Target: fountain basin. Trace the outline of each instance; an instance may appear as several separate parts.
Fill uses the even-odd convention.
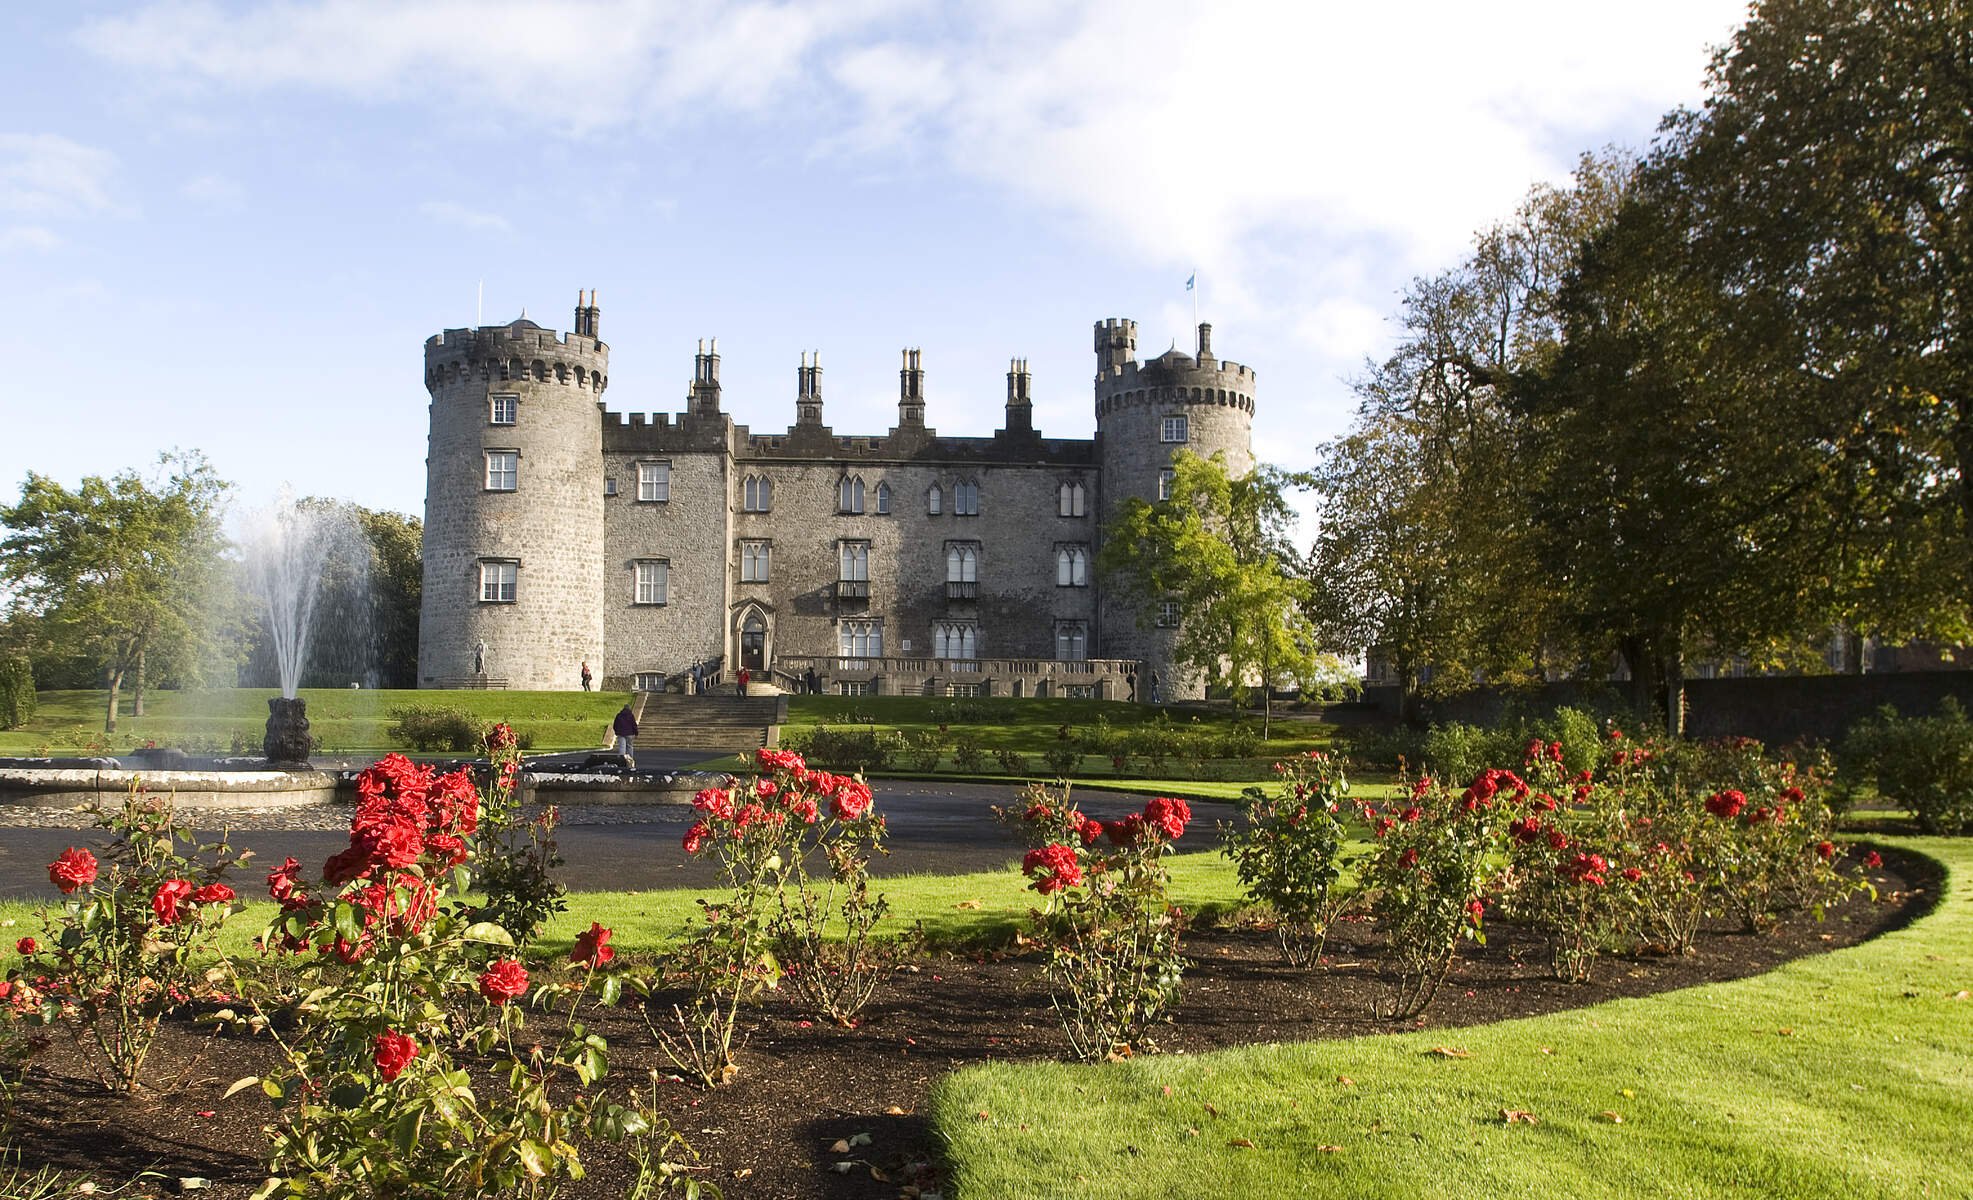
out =
[[[698,791],[716,785],[726,778],[725,774],[686,771],[630,773],[563,771],[524,771],[519,779],[521,801],[531,804],[640,805],[689,804]]]
[[[114,760],[54,760],[42,765],[26,759],[0,764],[0,804],[64,808],[118,801],[138,785],[151,794],[170,797],[176,807],[206,809],[255,809],[331,803],[336,799],[338,775],[314,770],[226,769],[129,770]]]

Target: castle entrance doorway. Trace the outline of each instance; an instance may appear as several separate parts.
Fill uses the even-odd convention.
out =
[[[743,623],[741,631],[741,665],[751,673],[760,674],[766,670],[766,625],[758,611],[749,612]]]

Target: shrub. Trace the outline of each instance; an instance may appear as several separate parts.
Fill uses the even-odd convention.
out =
[[[1388,965],[1382,993],[1374,1004],[1379,1016],[1407,1020],[1426,1009],[1446,975],[1462,939],[1484,944],[1484,899],[1500,835],[1495,806],[1501,781],[1488,771],[1463,793],[1421,778],[1388,815],[1368,805],[1363,810],[1378,840],[1362,864],[1361,878],[1373,897],[1372,910],[1389,936]]]
[[[573,979],[532,980],[501,926],[475,921],[459,901],[471,882],[467,865],[482,801],[466,769],[443,775],[393,753],[359,775],[349,847],[330,858],[314,883],[292,857],[268,874],[269,892],[282,907],[262,944],[296,953],[304,1002],[286,1007],[294,1023],[269,1021],[260,997],[284,1002],[257,979],[237,982],[282,1050],[282,1066],[257,1081],[279,1107],[261,1197],[424,1196],[554,1196],[563,1183],[583,1177],[586,1142],[629,1143],[634,1195],[681,1187],[678,1165],[658,1161],[678,1143],[650,1104],[621,1105],[596,1089],[607,1072],[608,1044],[576,1019],[591,993],[613,1003],[621,982],[603,969],[614,956],[609,930],[596,925],[576,938]],[[518,1036],[522,998],[545,1010],[566,999],[559,1036]],[[470,1048],[484,1067],[471,1073],[453,1055]]]
[[[1973,722],[1955,698],[1947,697],[1933,717],[1902,718],[1888,705],[1853,729],[1842,745],[1839,760],[1854,782],[1873,778],[1880,794],[1906,809],[1926,833],[1960,835],[1973,828]]]
[[[884,897],[870,898],[866,877],[869,858],[882,852],[883,822],[872,813],[871,792],[863,780],[812,770],[792,751],[761,749],[756,761],[769,772],[750,782],[701,790],[692,802],[700,815],[682,839],[687,855],[712,857],[718,865],[726,893],[720,900],[700,899],[705,918],[695,927],[679,960],[692,992],[690,1007],[675,1005],[670,1026],[645,1018],[667,1057],[706,1087],[729,1081],[739,1072],[734,1056],[740,1005],[785,977],[820,1012],[846,1024],[870,998],[889,962],[873,931],[888,909]],[[826,878],[814,860],[827,863]]]
[[[1030,764],[1026,756],[1018,751],[1007,749],[995,750],[995,757],[1004,773],[1011,776],[1021,777],[1030,774]]]
[[[49,868],[49,879],[68,897],[58,915],[43,914],[43,936],[22,959],[9,1002],[37,1023],[66,1029],[107,1089],[126,1094],[138,1088],[144,1064],[164,1017],[205,990],[204,969],[223,922],[239,909],[233,889],[222,881],[225,871],[242,865],[224,841],[199,846],[188,829],[173,825],[171,802],[133,789],[120,808],[98,814],[97,825],[116,836],[101,868],[91,852],[70,847]],[[198,847],[190,857],[179,850],[180,842]]]
[[[932,730],[917,730],[905,734],[903,738],[902,757],[907,767],[914,772],[929,773],[936,771],[943,755],[946,739],[939,732]]]
[[[1349,789],[1340,764],[1318,750],[1274,766],[1281,779],[1277,795],[1270,796],[1258,786],[1245,789],[1238,803],[1243,820],[1238,826],[1222,822],[1222,850],[1235,861],[1237,873],[1250,898],[1268,905],[1277,916],[1276,934],[1285,959],[1292,966],[1307,966],[1319,959],[1330,925],[1349,908],[1355,897],[1338,892],[1335,887],[1341,872],[1343,833],[1340,811]]]
[[[1141,812],[1113,822],[1095,822],[1070,806],[1066,787],[1059,794],[1041,783],[1024,790],[1022,811],[1001,810],[1001,817],[1018,827],[1031,847],[1022,868],[1048,904],[1035,918],[1037,934],[1050,951],[1046,971],[1053,1003],[1076,1056],[1087,1061],[1156,1050],[1149,1030],[1177,1006],[1184,961],[1180,946],[1184,915],[1168,902],[1169,875],[1162,859],[1191,818],[1184,800],[1154,797]]]
[[[954,766],[959,772],[967,774],[979,774],[985,770],[986,755],[983,744],[977,735],[963,732],[953,739],[952,756]]]
[[[522,813],[517,793],[521,740],[504,722],[488,727],[483,736],[483,749],[489,761],[489,777],[481,783],[481,816],[476,858],[485,899],[475,916],[498,925],[510,933],[517,948],[529,944],[548,920],[566,909],[566,887],[554,878],[553,871],[563,864],[554,833],[560,815],[552,804],[531,818]]]
[[[887,769],[895,747],[891,737],[872,727],[842,728],[823,726],[815,729],[806,740],[804,756],[833,770],[861,773]]]
[[[462,709],[442,706],[406,705],[386,710],[391,722],[385,733],[394,742],[418,751],[431,752],[440,751],[467,752],[477,747],[481,733],[480,723],[473,715]]]
[[[36,705],[35,687],[31,663],[24,657],[17,656],[0,661],[0,729],[13,729],[24,725],[33,715]]]
[[[1041,756],[1051,775],[1056,779],[1065,780],[1073,776],[1077,771],[1083,756],[1083,747],[1078,739],[1059,740],[1042,750]]]

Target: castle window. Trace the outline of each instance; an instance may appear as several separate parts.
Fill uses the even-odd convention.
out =
[[[929,489],[927,493],[927,512],[932,515],[938,515],[942,512],[943,494],[940,485],[934,484]]]
[[[489,423],[495,425],[513,425],[517,423],[518,396],[513,394],[495,394],[489,397]]]
[[[484,603],[512,603],[516,601],[518,562],[514,560],[483,560],[480,564],[480,600]]]
[[[979,551],[978,543],[955,542],[947,544],[947,583],[976,583]]]
[[[614,497],[618,495],[618,485],[615,477],[606,477],[604,481],[604,488],[603,490],[605,497]]]
[[[1182,414],[1162,416],[1160,430],[1160,440],[1164,443],[1184,443],[1188,441],[1188,417]]]
[[[770,577],[771,542],[764,540],[748,540],[741,543],[741,582],[768,582]]]
[[[1180,622],[1180,602],[1171,598],[1160,602],[1158,607],[1155,625],[1160,628],[1176,628]]]
[[[1063,517],[1085,517],[1085,488],[1080,482],[1063,482],[1058,489],[1058,514]]]
[[[489,491],[515,491],[517,486],[518,451],[506,450],[502,451],[489,451],[485,453],[485,489]]]
[[[1087,624],[1082,622],[1058,622],[1055,628],[1055,656],[1058,661],[1079,662],[1087,659]]]
[[[889,515],[891,511],[891,491],[886,483],[880,481],[875,491],[875,512],[880,515]]]
[[[643,502],[664,502],[669,500],[669,481],[671,464],[667,461],[641,462],[637,464],[638,474],[638,501]]]
[[[975,516],[979,514],[979,489],[977,483],[969,482],[956,483],[953,490],[953,511],[955,515],[966,515]]]
[[[840,581],[867,581],[869,577],[869,541],[839,541]]]
[[[662,692],[666,685],[666,676],[661,672],[640,672],[633,675],[633,688],[638,691],[653,692]]]
[[[1057,546],[1057,585],[1067,587],[1087,587],[1088,552],[1086,547],[1078,545]]]
[[[749,512],[766,512],[772,509],[772,483],[766,476],[746,476],[743,485],[743,510]]]
[[[1170,499],[1176,472],[1170,469],[1164,469],[1159,472],[1157,487],[1157,500],[1162,501]]]
[[[843,621],[839,626],[839,649],[843,658],[881,658],[883,653],[882,622],[874,620]]]
[[[943,660],[961,659],[968,660],[977,658],[978,627],[976,622],[945,622],[933,626],[933,639],[934,657]]]
[[[634,602],[639,605],[666,605],[668,601],[668,585],[669,565],[666,559],[638,560],[635,564],[635,579]]]
[[[864,512],[865,496],[865,488],[860,476],[845,476],[839,481],[838,512],[846,514],[860,514]]]

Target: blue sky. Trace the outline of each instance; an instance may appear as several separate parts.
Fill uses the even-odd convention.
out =
[[[1608,143],[1644,146],[1665,110],[1700,100],[1707,57],[1744,15],[1736,2],[1415,4],[929,3],[910,0],[702,3],[655,0],[304,0],[257,4],[77,1],[0,7],[0,343],[12,376],[0,398],[0,493],[11,497],[30,469],[64,480],[148,465],[161,448],[202,449],[251,507],[280,487],[422,514],[426,425],[422,340],[472,321],[482,280],[487,324],[528,315],[566,330],[578,289],[597,288],[612,364],[609,408],[630,412],[681,408],[697,338],[720,337],[727,409],[759,431],[790,424],[799,353],[821,349],[827,420],[840,432],[879,433],[894,423],[899,348],[923,347],[930,423],[945,433],[986,434],[999,422],[1008,357],[1028,358],[1044,433],[1090,436],[1093,321],[1135,317],[1143,355],[1191,342],[1191,272],[1219,354],[1257,369],[1256,453],[1295,468],[1349,422],[1349,378],[1387,349],[1399,292],[1409,278],[1454,264],[1476,229],[1506,214],[1533,183],[1562,180],[1580,151]]]

